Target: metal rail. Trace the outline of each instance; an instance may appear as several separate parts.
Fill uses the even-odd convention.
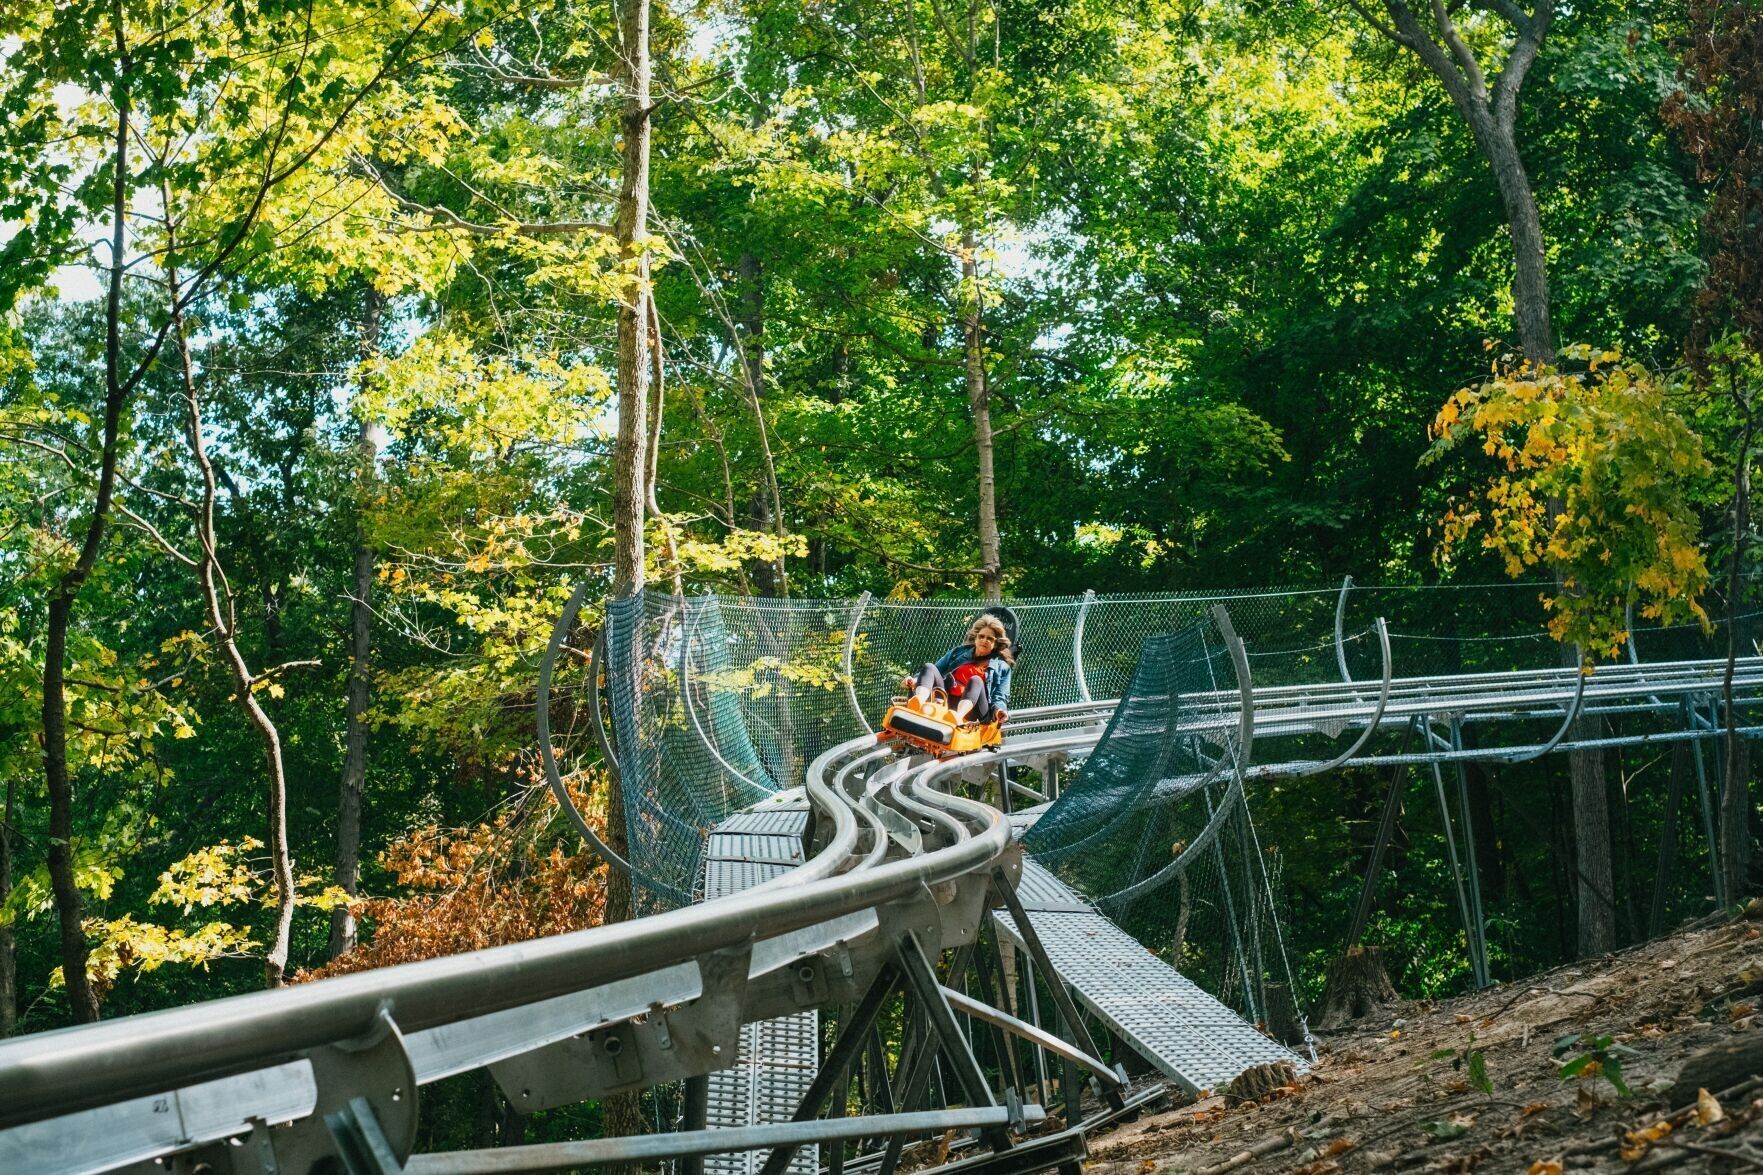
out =
[[[646,918],[523,943],[0,1042],[0,1170],[101,1170],[185,1151],[235,1172],[267,1155],[290,1171],[335,1154],[387,1170],[462,1170],[463,1156],[422,1156],[408,1168],[384,1165],[411,1160],[418,1086],[486,1066],[517,1106],[531,1109],[705,1074],[730,1065],[740,1026],[812,1007],[855,1003],[913,940],[933,962],[939,950],[974,946],[992,887],[1009,884],[1017,865],[1009,821],[995,808],[950,792],[961,778],[982,778],[1002,761],[1053,763],[1094,746],[1116,703],[1104,700],[1016,711],[1003,749],[930,764],[896,759],[862,736],[823,752],[808,770],[801,795],[816,817],[818,850],[797,868],[736,895]],[[1378,622],[1385,672],[1375,700],[1366,681],[1257,688],[1227,612],[1214,613],[1237,671],[1239,690],[1194,696],[1199,717],[1172,733],[1219,733],[1235,769],[1207,828],[1182,855],[1204,849],[1255,778],[1383,762],[1447,762],[1618,744],[1615,740],[1565,741],[1565,730],[1581,714],[1687,706],[1710,693],[1721,662],[1609,665],[1588,676],[1569,667],[1428,679],[1393,677],[1387,628]],[[1548,742],[1520,748],[1435,749],[1411,756],[1364,753],[1378,730],[1433,718],[1530,721],[1565,713],[1568,719]],[[1332,730],[1359,731],[1348,751],[1323,761],[1252,764],[1251,751],[1273,739]],[[1057,1048],[1008,1012],[944,993],[941,1004],[1095,1070],[1097,1049],[1079,1043]],[[540,749],[549,782],[568,800],[550,748],[547,705],[554,666],[585,595],[577,588],[548,648],[539,690]],[[1753,705],[1763,693],[1763,658],[1741,658],[1737,683]],[[850,673],[861,602],[846,634],[847,699],[856,704]],[[909,1126],[895,1121],[844,1127],[875,1138]],[[606,860],[629,867],[580,820],[576,827]],[[1718,736],[1700,728],[1652,735],[1653,742]],[[705,1153],[676,1134],[669,1155]],[[822,1121],[804,1140],[843,1138]],[[794,1133],[769,1133],[754,1146],[783,1146]],[[1179,794],[1183,780],[1167,780],[1153,799]],[[702,740],[712,742],[689,703],[687,712]],[[1081,673],[1082,615],[1073,650]],[[692,658],[691,623],[680,656]]]

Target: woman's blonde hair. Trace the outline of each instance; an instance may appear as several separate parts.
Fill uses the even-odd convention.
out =
[[[992,615],[982,614],[973,621],[967,632],[966,641],[970,646],[975,637],[982,633],[993,636],[996,654],[1009,664],[1015,664],[1009,636],[1002,622]]]

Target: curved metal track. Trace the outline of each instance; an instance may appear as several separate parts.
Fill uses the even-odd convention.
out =
[[[420,1086],[486,1067],[515,1106],[531,1110],[701,1076],[731,1065],[742,1025],[827,1005],[862,1006],[877,985],[909,974],[933,1021],[950,1002],[923,984],[927,958],[976,943],[996,892],[1013,894],[1024,865],[1005,812],[950,791],[958,780],[983,781],[1002,761],[1056,763],[1095,744],[1115,703],[1097,701],[1016,711],[1001,749],[929,764],[897,758],[862,736],[816,758],[800,793],[814,815],[813,853],[786,874],[731,896],[646,918],[513,945],[0,1042],[0,1171],[108,1172],[179,1154],[216,1172],[305,1171],[340,1156],[349,1171],[398,1172],[492,1169],[488,1155],[413,1156]],[[1393,680],[1387,654],[1381,688],[1353,680],[1202,697],[1194,733],[1239,731],[1232,789],[1256,775],[1317,771],[1315,761],[1249,765],[1247,746],[1294,734],[1361,732],[1347,752],[1322,764],[1513,758],[1537,747],[1436,750],[1412,756],[1365,754],[1370,733],[1421,718],[1558,722],[1543,751],[1571,749],[1561,734],[1576,716],[1680,704],[1710,693],[1717,676],[1708,662],[1604,666],[1589,678],[1573,669]],[[995,1132],[1038,1113],[997,1106],[970,1088],[975,1128]],[[719,1148],[688,1132],[645,1141],[645,1159],[699,1154]],[[514,1148],[494,1152],[496,1170],[555,1170],[561,1159]],[[934,1129],[896,1114],[864,1125],[870,1138]],[[1747,706],[1763,693],[1763,658],[1738,663]],[[784,1134],[760,1131],[742,1145],[790,1144]],[[1068,1051],[1092,1059],[1099,1051],[1080,1039]],[[1653,737],[1709,737],[1700,731]]]

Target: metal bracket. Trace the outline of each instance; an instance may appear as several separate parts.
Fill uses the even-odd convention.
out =
[[[416,1139],[418,1123],[418,1084],[404,1041],[387,1005],[382,1002],[373,1029],[362,1038],[310,1050],[309,1054],[318,1095],[313,1113],[271,1133],[276,1162],[287,1171],[306,1172],[325,1158],[339,1154],[337,1138],[328,1120],[346,1109],[360,1118],[356,1103],[365,1107],[383,1149],[397,1163],[410,1154]]]
[[[649,1010],[643,1015],[599,1026],[571,1038],[491,1064],[490,1071],[512,1105],[526,1113],[571,1104],[614,1091],[699,1075],[736,1064],[740,1029],[749,992],[750,947],[742,947],[699,957],[703,994],[685,1005]]]
[[[404,1168],[381,1129],[371,1104],[364,1098],[356,1097],[340,1110],[325,1115],[325,1123],[335,1142],[338,1154],[349,1175],[403,1175]]]

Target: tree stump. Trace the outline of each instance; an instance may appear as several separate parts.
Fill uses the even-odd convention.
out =
[[[1383,966],[1379,950],[1374,947],[1352,947],[1330,964],[1316,1017],[1316,1026],[1323,1030],[1334,1031],[1399,1000]]]

